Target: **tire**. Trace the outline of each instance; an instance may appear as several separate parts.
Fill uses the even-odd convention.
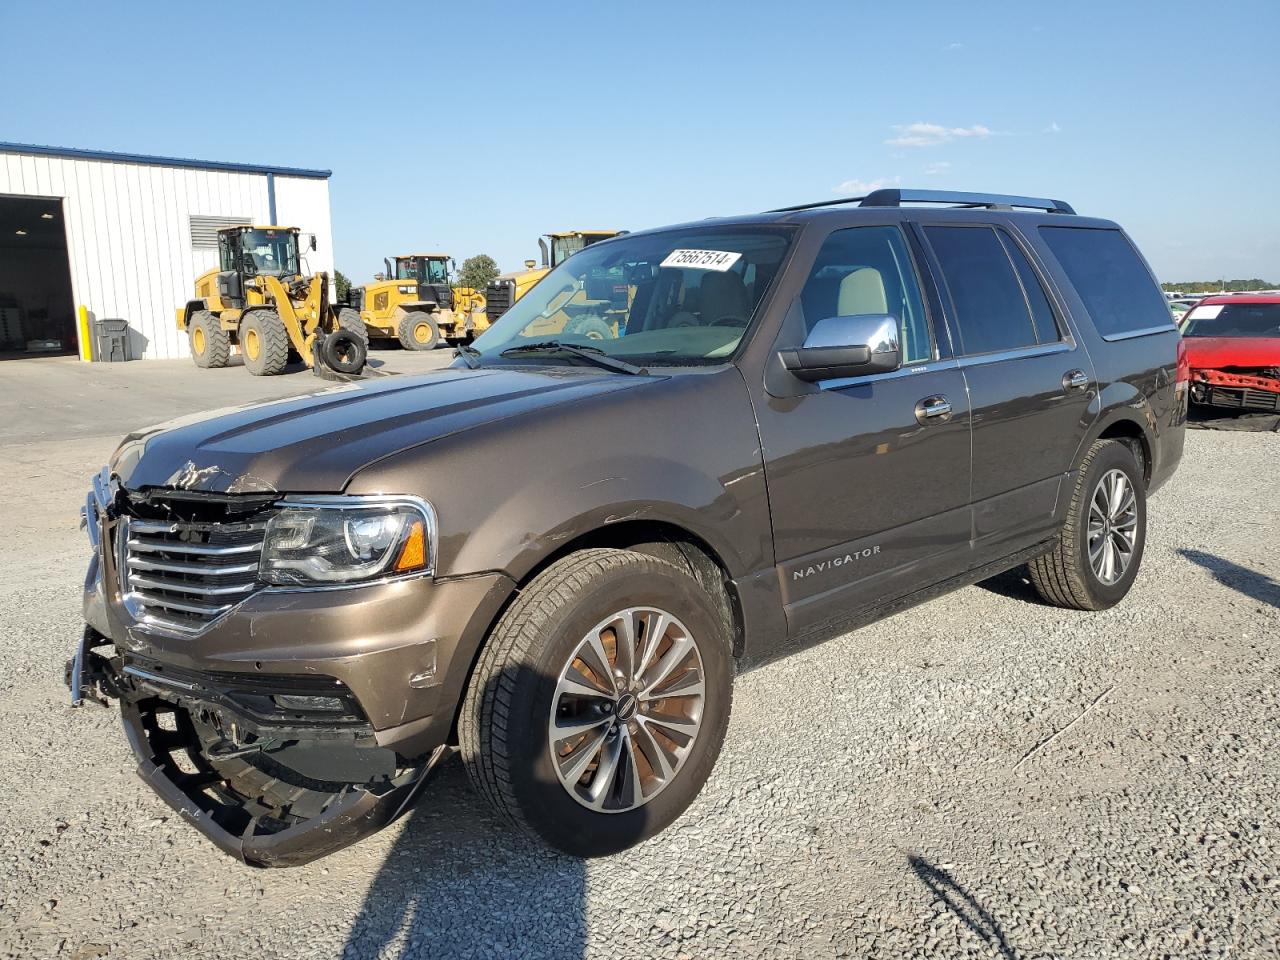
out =
[[[397,327],[399,340],[405,349],[416,350],[433,350],[440,341],[440,333],[438,325],[429,313],[418,311],[406,313]]]
[[[338,319],[338,325],[340,329],[347,330],[363,343],[367,355],[369,344],[369,337],[367,328],[358,311],[350,307],[344,307],[339,310]]]
[[[255,310],[242,320],[239,330],[239,340],[245,366],[252,375],[267,376],[281,374],[287,365],[290,349],[290,339],[282,321],[274,310]]]
[[[570,322],[566,328],[566,332],[583,336],[593,340],[608,340],[615,339],[613,328],[605,321],[598,317],[583,317]]]
[[[230,340],[226,331],[222,329],[219,320],[209,311],[201,310],[193,313],[188,324],[188,332],[192,357],[197,367],[209,369],[226,367],[230,356]]]
[[[1095,441],[1081,462],[1064,525],[1056,548],[1028,563],[1028,577],[1042,599],[1055,606],[1089,611],[1104,610],[1116,604],[1129,592],[1139,570],[1145,546],[1146,522],[1146,492],[1143,472],[1129,445],[1113,440]],[[1097,523],[1107,511],[1108,486],[1117,473],[1123,477],[1132,499],[1131,510]],[[1108,581],[1105,543],[1110,540],[1114,562]],[[1126,561],[1119,545],[1127,539],[1126,531],[1131,529],[1133,538]],[[1091,546],[1103,548],[1098,558],[1100,571],[1090,557]],[[1120,496],[1123,505],[1130,496]]]
[[[625,550],[593,549],[571,554],[543,570],[519,594],[490,633],[471,678],[458,722],[462,758],[477,789],[502,816],[552,847],[573,856],[590,857],[614,854],[654,836],[680,816],[701,790],[718,757],[729,718],[732,695],[730,630],[720,607],[685,569],[651,556]],[[574,652],[603,630],[614,613],[634,615],[639,607],[667,613],[674,618],[658,637],[658,651],[641,674],[666,696],[644,705],[625,693],[607,710],[607,697],[580,698],[559,691],[562,673],[581,661]],[[577,743],[581,750],[598,734],[606,747],[596,747],[599,765],[609,744],[617,742],[617,790],[602,790],[604,807],[592,809],[583,791],[596,785],[601,766],[587,765],[575,783],[562,782],[560,771],[573,764],[573,739],[552,738],[550,724],[563,722],[565,707],[582,706],[594,728]],[[646,749],[638,737],[646,730],[666,728],[656,718],[664,712],[696,713],[700,720],[691,739],[675,736],[664,740],[676,748],[664,756],[672,766],[665,780],[653,777],[657,766],[645,757],[633,767],[628,760]],[[672,694],[673,689],[686,687],[701,667],[702,694]],[[681,665],[664,681],[655,673],[669,656]],[[640,802],[635,805],[629,771],[641,772]],[[558,762],[552,755],[553,742],[569,753]],[[696,654],[677,650],[676,644],[689,640]],[[620,665],[623,647],[614,643],[615,665]],[[650,750],[660,739],[646,734]]]
[[[321,358],[325,365],[340,373],[349,374],[359,373],[366,361],[368,352],[366,342],[343,327],[324,337],[319,345]]]

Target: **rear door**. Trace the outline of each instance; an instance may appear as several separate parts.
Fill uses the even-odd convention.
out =
[[[892,314],[898,318],[904,363],[898,371],[806,384],[783,373],[757,408],[769,494],[780,591],[792,639],[819,639],[861,609],[883,604],[966,567],[969,550],[970,436],[966,387],[943,330],[936,327],[918,276],[918,259],[901,224],[897,222],[835,229],[821,240],[803,286],[790,304],[774,349],[798,347],[818,320],[837,315]]]
[[[973,562],[977,565],[1047,538],[1056,527],[1056,507],[1093,414],[1096,382],[1090,358],[1072,332],[1024,244],[1001,223],[924,223],[919,230],[929,247],[940,290],[956,337],[956,352],[968,392],[972,415]]]

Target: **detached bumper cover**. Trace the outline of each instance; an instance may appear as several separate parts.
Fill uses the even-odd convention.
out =
[[[137,772],[177,813],[223,851],[252,866],[283,867],[305,864],[349,845],[385,827],[410,807],[447,748],[440,745],[423,761],[375,784],[344,784],[316,815],[290,822],[263,810],[260,800],[238,795],[232,787],[235,752],[211,756],[191,720],[197,706],[182,689],[166,690],[162,683],[139,679],[122,669],[122,661],[96,651],[110,641],[88,627],[65,671],[73,702],[91,700],[106,705],[107,698],[119,699],[125,733],[138,762]],[[261,745],[273,742],[251,734],[255,742],[239,752],[271,754]]]
[[[127,737],[138,761],[137,773],[171,808],[225,852],[250,865],[264,867],[300,866],[339,850],[385,827],[408,809],[446,748],[440,746],[424,765],[378,793],[365,789],[352,789],[345,798],[334,802],[319,816],[275,832],[260,832],[252,819],[244,832],[238,835],[220,824],[213,813],[204,807],[198,795],[184,789],[176,773],[185,780],[187,776],[174,766],[171,757],[155,745],[138,705],[122,701],[122,716]]]

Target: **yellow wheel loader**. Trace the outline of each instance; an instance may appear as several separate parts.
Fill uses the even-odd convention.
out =
[[[614,237],[626,231],[592,231],[576,230],[544,235],[538,239],[541,256],[541,267],[533,259],[524,261],[525,270],[502,275],[488,285],[484,293],[486,321],[489,325],[494,322],[551,270],[573,254],[596,242]]]
[[[301,274],[298,228],[275,226],[239,226],[218,230],[219,267],[206,272],[195,280],[195,295],[176,311],[178,328],[187,334],[195,366],[206,368],[225,367],[234,350],[240,353],[251,375],[279,375],[291,359],[301,359],[308,367],[326,366],[342,374],[359,373],[367,355],[367,339],[362,322],[343,322],[328,300],[328,276],[323,272],[307,278]]]
[[[380,274],[373,283],[351,289],[348,300],[339,310],[345,326],[360,319],[372,339],[397,340],[405,349],[431,350],[442,341],[458,342],[469,339],[487,327],[483,312],[484,296],[472,288],[450,285],[450,271],[455,262],[449,255],[440,253],[402,255],[384,260],[387,274]]]

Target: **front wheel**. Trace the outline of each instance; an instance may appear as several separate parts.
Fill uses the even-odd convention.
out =
[[[1082,461],[1057,548],[1028,563],[1028,576],[1041,598],[1052,605],[1083,610],[1103,610],[1115,605],[1128,593],[1138,573],[1145,546],[1146,522],[1146,491],[1143,473],[1131,449],[1124,443],[1114,440],[1095,441]]]
[[[494,628],[470,682],[458,727],[463,759],[479,792],[512,822],[567,854],[586,857],[613,854],[652,837],[679,817],[699,793],[719,755],[731,708],[732,680],[729,627],[720,608],[689,573],[667,561],[626,550],[594,549],[573,554],[549,566],[526,586]]]

